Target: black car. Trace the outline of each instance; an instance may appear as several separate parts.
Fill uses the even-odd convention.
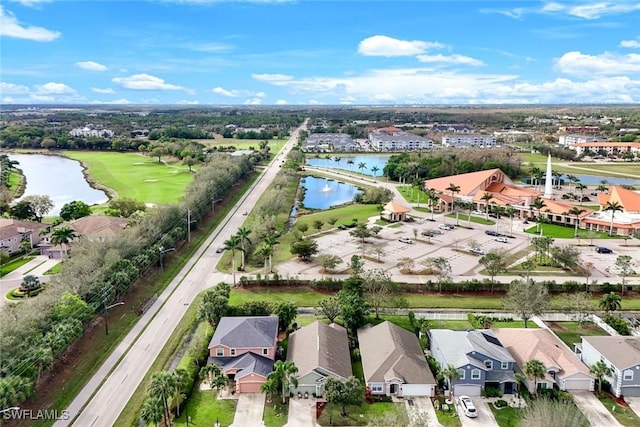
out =
[[[485,234],[492,236],[501,236],[499,235],[501,234],[496,231],[492,230],[488,230],[484,232],[487,233]]]
[[[610,249],[606,247],[596,247],[596,249],[595,249],[597,253],[604,253],[609,254],[614,252]]]
[[[346,230],[349,228],[345,225],[338,225],[338,227],[337,228],[341,230]]]

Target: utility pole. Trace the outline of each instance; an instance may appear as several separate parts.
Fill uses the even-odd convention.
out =
[[[187,218],[188,236],[188,242],[192,241],[191,240],[190,236],[191,234],[191,224],[198,221],[193,220],[192,222],[191,217],[191,212],[190,207],[187,211]]]
[[[118,302],[108,306],[106,306],[106,302],[105,300],[105,305],[103,317],[104,317],[105,325],[105,333],[107,336],[109,332],[108,329],[108,310],[116,306],[122,305],[125,303],[123,302]]]

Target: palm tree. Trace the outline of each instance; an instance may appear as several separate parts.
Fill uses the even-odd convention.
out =
[[[263,274],[264,272],[265,281],[268,277],[268,270],[267,270],[269,259],[270,258],[273,251],[271,246],[266,243],[262,243],[264,244],[257,250],[258,254],[262,256],[264,260],[264,267]]]
[[[474,208],[474,203],[470,201],[464,204],[464,207],[467,211],[468,218],[468,222],[467,226],[470,230],[471,228],[471,214]]]
[[[611,292],[603,295],[600,300],[598,304],[599,308],[603,309],[608,317],[612,311],[621,310],[621,297],[614,293],[615,292]]]
[[[610,225],[609,236],[612,236],[612,234],[614,219],[615,213],[619,211],[622,212],[624,211],[623,207],[619,202],[615,201],[611,202],[612,201],[608,201],[605,208],[603,209],[606,211],[611,211],[611,220]]]
[[[175,392],[176,407],[176,411],[178,418],[180,415],[180,406],[181,408],[180,397],[182,396],[182,392],[185,386],[189,384],[190,377],[188,372],[183,368],[176,368],[173,373],[173,375],[176,387]]]
[[[354,163],[354,160],[351,158],[349,158],[346,163],[350,166],[350,173],[350,177],[351,175],[352,168],[351,165],[355,164]]]
[[[36,386],[39,382],[42,371],[48,369],[52,366],[54,359],[52,351],[50,347],[39,346],[32,350],[31,355],[31,362],[37,367]]]
[[[535,166],[531,166],[529,169],[529,171],[531,178],[531,185],[533,185],[535,189],[536,187],[537,189],[537,182],[534,180],[536,180],[538,175],[541,173],[541,169]],[[536,182],[535,186],[534,183],[534,182]]]
[[[250,244],[252,243],[248,236],[249,236],[252,231],[245,227],[240,227],[237,231],[236,235],[240,238],[240,243],[242,251],[241,252],[241,270],[245,270],[245,255],[247,251],[245,245],[246,243]]]
[[[372,175],[373,173],[374,180],[376,179],[376,175],[379,170],[380,169],[376,166],[373,166],[371,169]]]
[[[164,412],[162,400],[160,398],[148,396],[145,400],[140,410],[140,418],[148,424],[155,424],[157,427],[163,418]]]
[[[68,245],[71,241],[77,237],[77,235],[71,227],[65,226],[54,229],[51,236],[50,241],[54,246],[56,245],[60,246],[60,251],[62,256],[62,245]],[[68,251],[69,250],[65,251],[65,256]]]
[[[274,395],[278,392],[279,386],[277,382],[274,377],[268,377],[266,381],[260,386],[260,391],[266,394],[268,404],[272,401]]]
[[[607,191],[608,191],[608,187],[606,185],[602,184],[601,184],[596,187],[596,191],[601,192],[599,193],[603,193]]]
[[[440,199],[439,195],[437,193],[434,189],[428,189],[427,192],[427,197],[429,202],[431,213],[431,219],[433,222],[434,218],[434,213],[435,207],[438,202]]]
[[[553,170],[552,171],[552,175],[555,180],[556,184],[556,188],[561,188],[560,183],[561,182],[560,179],[563,175],[564,174],[557,171]]]
[[[461,200],[455,200],[454,203],[454,205],[456,209],[456,226],[459,226],[459,210],[465,208],[467,203]]]
[[[580,180],[576,176],[571,174],[567,174],[567,178],[569,181],[570,182],[569,187],[569,191],[571,191],[571,185],[574,183],[578,182]]]
[[[575,216],[575,230],[574,237],[578,237],[578,227],[580,220],[580,215],[587,211],[584,209],[582,209],[576,206],[573,206],[568,212],[569,215],[571,215]]]
[[[598,379],[598,393],[602,393],[602,384],[605,377],[611,375],[612,371],[610,367],[606,363],[602,361],[598,361],[593,365],[589,368],[589,372],[593,375]]]
[[[274,235],[266,235],[264,239],[264,243],[272,248],[271,254],[269,254],[269,270],[272,274],[273,272],[272,265],[272,261],[273,253],[276,251],[273,249],[275,245],[279,243]]]
[[[211,383],[215,377],[221,375],[221,371],[219,367],[217,365],[213,364],[207,364],[200,369],[199,375],[201,380],[208,380],[209,383]]]
[[[537,212],[537,230],[538,234],[540,232],[541,216],[540,212],[542,208],[546,206],[546,204],[542,198],[538,197],[533,201],[532,206]]]
[[[584,184],[580,182],[577,182],[575,186],[575,189],[580,191],[580,200],[579,202],[581,206],[583,202],[584,193],[583,195],[585,189],[587,189],[587,186]]]
[[[212,389],[216,391],[216,396],[218,396],[221,390],[229,384],[229,380],[228,377],[222,374],[218,374],[220,375],[215,376],[210,385]]]
[[[540,361],[536,359],[531,359],[525,363],[523,371],[529,378],[533,380],[534,384],[534,394],[537,393],[537,379],[544,379],[546,372],[546,368],[544,364]]]
[[[513,220],[515,216],[518,211],[514,206],[508,205],[505,210],[505,214],[510,218],[510,235],[513,235]]]
[[[481,199],[485,202],[485,207],[486,219],[488,222],[489,218],[489,202],[493,197],[492,193],[486,192],[482,195]]]
[[[274,363],[274,368],[273,372],[269,374],[269,378],[273,375],[274,380],[280,385],[282,394],[282,404],[286,404],[286,397],[288,394],[289,384],[291,384],[295,387],[297,387],[298,383],[296,376],[298,369],[292,361],[281,361],[279,360]]]
[[[231,251],[232,255],[232,263],[233,285],[235,288],[236,284],[236,268],[235,257],[236,251],[242,251],[241,242],[241,238],[237,234],[231,236],[228,240],[224,241],[223,245],[225,250]]]
[[[451,399],[453,395],[453,382],[461,377],[459,370],[450,364],[445,367],[441,372],[442,377],[446,379],[448,384],[449,392],[449,398]]]
[[[366,163],[362,162],[361,161],[358,165],[358,169],[362,172],[359,173],[363,173],[362,171],[365,169],[367,169]]]
[[[149,386],[148,391],[151,397],[159,399],[163,402],[164,408],[165,425],[170,426],[169,397],[172,396],[176,388],[176,384],[174,376],[170,373],[166,371],[160,371],[153,374]]]
[[[460,186],[453,184],[455,183],[450,183],[448,187],[445,189],[451,192],[452,201],[451,205],[453,209],[453,207],[455,198],[455,194],[460,192]]]

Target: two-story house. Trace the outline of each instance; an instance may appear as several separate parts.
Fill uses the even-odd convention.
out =
[[[42,233],[49,231],[51,225],[35,222],[25,221],[9,218],[0,218],[0,250],[10,255],[21,250],[21,245],[23,241],[29,242],[29,246],[33,247],[40,243]]]
[[[581,344],[576,345],[576,352],[580,357],[583,363],[590,367],[600,361],[604,362],[611,370],[611,375],[605,378],[611,385],[612,393],[617,397],[640,397],[640,337],[618,336],[583,336]]]
[[[457,369],[458,375],[448,386],[452,388],[454,395],[464,395],[477,396],[488,387],[500,389],[504,394],[511,394],[516,390],[514,374],[515,360],[491,330],[487,329],[483,330],[459,331],[444,329],[434,329],[429,331],[429,339],[432,355],[444,370],[450,365]]]
[[[253,317],[222,317],[209,344],[209,354],[208,363],[217,365],[225,376],[229,379],[231,387],[235,387],[235,391],[239,393],[250,392],[260,393],[260,386],[265,382],[267,377],[272,370],[277,348],[278,326],[278,316],[255,316]]]

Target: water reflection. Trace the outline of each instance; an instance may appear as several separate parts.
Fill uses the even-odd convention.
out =
[[[356,186],[325,178],[306,176],[301,181],[300,186],[306,189],[304,197],[301,204],[306,208],[315,209],[327,209],[333,206],[340,205],[352,201],[355,195],[361,191]]]

